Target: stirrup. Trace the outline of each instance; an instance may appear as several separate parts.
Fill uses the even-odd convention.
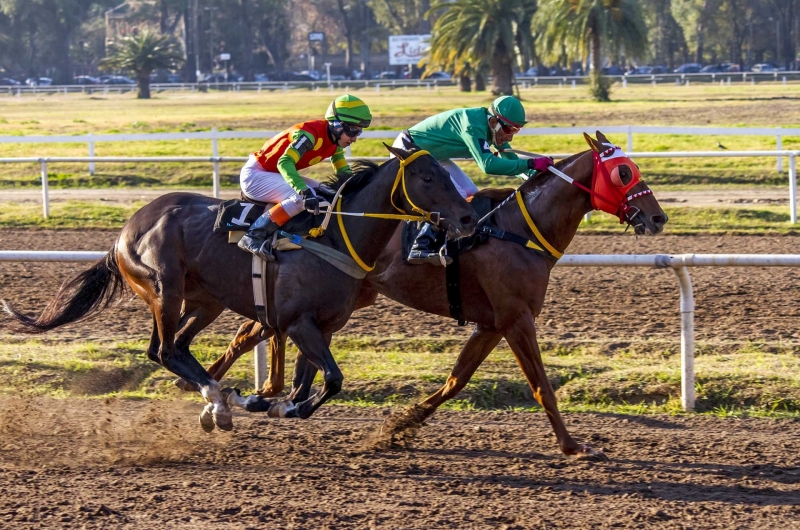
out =
[[[256,246],[259,240],[253,238],[247,235],[243,236],[238,245],[242,249],[248,251],[266,261],[271,262],[275,261],[275,257],[272,253],[272,246],[269,237],[263,240],[260,245]]]
[[[436,266],[446,266],[452,263],[452,258],[441,252],[423,252],[418,250],[414,250],[409,253],[407,260],[409,264],[415,265],[430,264]]]

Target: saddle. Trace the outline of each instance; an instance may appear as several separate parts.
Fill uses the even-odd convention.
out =
[[[219,205],[219,209],[213,229],[213,233],[228,233],[228,243],[236,244],[244,236],[251,224],[269,208],[274,205],[252,200],[242,194],[242,198],[224,201]],[[322,221],[322,216],[315,216],[308,212],[302,212],[289,220],[286,224],[281,227],[282,231],[300,236],[306,236],[311,229],[319,226]],[[284,251],[300,249],[299,245],[291,242],[288,237],[276,233],[277,239],[272,246],[274,250]]]

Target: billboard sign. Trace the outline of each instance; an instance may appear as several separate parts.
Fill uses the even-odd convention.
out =
[[[416,65],[425,55],[429,49],[430,34],[425,35],[395,35],[389,36],[389,65],[407,65],[411,64]]]
[[[324,32],[312,32],[308,33],[308,41],[311,42],[320,42],[324,41],[325,37]]]

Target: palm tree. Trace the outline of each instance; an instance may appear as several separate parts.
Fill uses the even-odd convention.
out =
[[[431,49],[429,63],[438,63],[461,72],[469,64],[478,72],[483,65],[488,64],[492,78],[491,92],[496,95],[513,93],[513,66],[522,52],[527,55],[533,52],[519,49],[518,42],[526,46],[532,42],[530,38],[520,38],[520,34],[531,34],[530,19],[536,8],[536,0],[439,0],[427,14],[442,10],[442,14],[437,20],[432,31]]]
[[[628,56],[640,57],[645,53],[647,42],[647,31],[638,0],[541,0],[538,11],[534,19],[534,25],[542,29],[540,36],[541,48],[551,59],[584,61],[590,56],[593,70],[591,76],[591,92],[597,101],[609,101],[610,82],[602,76],[603,53],[617,54],[620,50],[624,50]]]
[[[161,35],[145,29],[130,37],[126,37],[119,42],[111,45],[108,56],[101,60],[99,65],[102,70],[131,71],[135,74],[138,90],[137,99],[150,99],[150,74],[155,70],[161,68],[169,69],[176,68],[183,62],[183,54],[168,35]]]

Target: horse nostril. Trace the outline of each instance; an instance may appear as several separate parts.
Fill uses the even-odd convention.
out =
[[[651,222],[654,224],[659,225],[663,225],[667,223],[668,218],[666,214],[656,214],[651,216]]]
[[[462,225],[462,226],[470,228],[474,227],[477,221],[474,216],[470,215],[459,218]]]

